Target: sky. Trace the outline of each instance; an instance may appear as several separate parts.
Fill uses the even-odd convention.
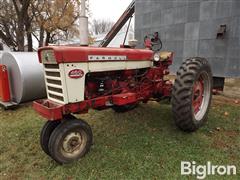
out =
[[[126,9],[128,7],[132,0],[89,0],[89,7],[91,15],[91,19],[103,19],[110,20],[116,22],[118,19]]]

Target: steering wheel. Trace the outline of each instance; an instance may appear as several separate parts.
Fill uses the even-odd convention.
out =
[[[160,51],[162,48],[162,42],[160,38],[159,37],[159,36],[158,32],[153,33],[155,34],[149,34],[144,37],[144,43],[145,47],[150,49],[154,51],[155,52]]]

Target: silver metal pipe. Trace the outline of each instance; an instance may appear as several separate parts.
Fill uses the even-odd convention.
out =
[[[82,0],[81,3],[81,9],[79,22],[80,28],[80,45],[83,46],[88,46],[89,42],[88,37],[88,17],[86,15],[86,0]]]
[[[81,3],[81,9],[80,16],[86,16],[86,0],[82,0]]]

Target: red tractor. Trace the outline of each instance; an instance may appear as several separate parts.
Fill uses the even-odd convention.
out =
[[[56,46],[40,48],[38,52],[40,62],[44,64],[46,88],[48,99],[35,101],[33,105],[34,109],[42,116],[48,120],[42,129],[40,140],[43,151],[50,156],[57,162],[61,164],[69,163],[83,157],[90,149],[93,140],[91,128],[85,121],[76,118],[73,114],[87,113],[90,108],[100,110],[107,108],[111,108],[117,112],[122,112],[130,110],[134,108],[140,103],[146,103],[151,100],[159,101],[165,98],[171,98],[173,118],[176,124],[181,130],[189,132],[195,131],[205,123],[211,101],[212,75],[210,67],[206,59],[198,57],[190,58],[184,61],[178,71],[177,76],[173,85],[166,77],[169,73],[169,67],[172,63],[173,59],[173,53],[154,51],[150,49],[116,48],[76,47]],[[155,39],[150,40],[156,43]],[[148,37],[145,41],[149,42]]]

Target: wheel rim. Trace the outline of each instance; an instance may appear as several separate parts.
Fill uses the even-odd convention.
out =
[[[70,158],[74,158],[80,155],[83,151],[86,145],[87,139],[87,135],[82,129],[81,131],[69,132],[71,133],[67,134],[63,140],[62,145],[61,152],[63,155],[64,156]]]
[[[207,72],[202,72],[197,79],[194,84],[193,89],[192,103],[194,118],[198,121],[202,120],[202,119],[206,113],[209,104],[211,91],[210,82],[210,78]]]

